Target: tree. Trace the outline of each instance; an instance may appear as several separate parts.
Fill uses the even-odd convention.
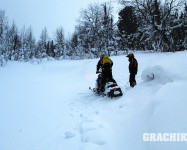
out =
[[[5,11],[4,11],[0,9],[0,66],[6,65],[5,64],[6,61],[4,60],[8,60],[7,55],[7,40],[6,36],[7,38],[8,28],[8,23],[7,19],[5,15]]]
[[[82,51],[81,56],[82,57],[92,57],[92,50],[94,49],[98,49],[96,50],[101,51],[103,45],[102,44],[101,36],[102,36],[101,28],[102,24],[102,18],[101,13],[102,15],[102,9],[100,5],[98,4],[90,4],[87,9],[82,9],[80,13],[80,17],[78,21],[78,25],[76,27],[76,32],[78,33],[79,49]]]
[[[134,35],[137,31],[138,27],[137,18],[135,14],[134,9],[132,6],[126,6],[124,9],[119,12],[119,15],[118,28],[120,32],[120,36],[122,40],[124,45],[124,47],[123,45],[124,49],[126,44],[129,48],[134,48],[135,46],[135,41],[133,37],[134,37]]]
[[[20,37],[18,34],[18,30],[16,25],[15,22],[13,22],[11,27],[10,28],[8,32],[8,37],[10,42],[9,45],[10,43],[9,48],[9,58],[10,60],[14,60],[17,61],[18,59],[18,51],[21,46],[21,42]]]
[[[114,26],[112,14],[112,8],[109,3],[106,3],[102,4],[90,4],[87,9],[83,9],[81,12],[80,17],[78,21],[78,25],[76,27],[76,32],[78,36],[78,47],[77,47],[80,51],[81,57],[90,57],[88,58],[98,57],[101,53],[105,53],[110,55],[110,50],[113,45],[113,32]]]
[[[160,12],[160,7],[159,9],[160,5],[161,4],[157,1],[159,0],[154,0],[153,5],[153,11],[154,9],[153,13],[154,17],[153,20],[154,18],[154,22],[156,25],[160,25],[161,24],[161,20],[159,19],[161,19]]]
[[[104,3],[103,5],[102,3],[103,11],[103,16],[102,14],[103,19],[102,28],[101,32],[103,33],[102,41],[103,41],[104,48],[104,52],[110,56],[111,51],[114,50],[114,26],[112,12],[112,8],[110,4],[111,3]]]
[[[64,55],[64,58],[66,54],[64,50],[65,41],[64,36],[64,32],[62,27],[58,28],[57,27],[55,34],[55,46],[56,44],[55,49],[55,58],[58,59],[62,56]]]
[[[40,36],[40,41],[39,39],[37,48],[36,57],[40,59],[43,58],[47,57],[46,50],[47,52],[47,45],[49,38],[48,34],[47,29],[45,26],[43,30],[42,31],[42,32]]]
[[[48,42],[47,46],[48,44],[47,49],[47,55],[54,58],[55,56],[55,51],[54,53],[55,47],[53,40],[52,40],[49,42]]]
[[[33,33],[32,27],[31,26],[27,29],[26,42],[27,40],[26,45],[26,47],[27,51],[25,55],[25,60],[28,61],[29,59],[33,59],[35,56],[35,51],[36,47],[35,40]]]
[[[153,49],[156,51],[174,51],[175,47],[173,43],[174,43],[172,35],[173,30],[176,23],[176,19],[179,13],[175,11],[180,8],[184,3],[184,1],[182,0],[174,1],[176,0],[165,0],[162,4],[161,1],[155,0],[134,0],[130,1],[124,0],[118,0],[125,5],[130,5],[134,7],[138,20],[138,36],[139,42],[143,49]]]
[[[68,46],[67,46],[69,49],[68,53],[69,51],[68,55],[74,57],[74,58],[78,56],[78,50],[77,52],[79,43],[78,40],[78,35],[75,31],[71,37],[70,37],[68,41],[67,40]]]
[[[133,9],[135,9],[131,6],[128,6],[126,7],[122,10],[119,12],[119,17],[118,28],[121,34],[127,34],[136,33],[137,31],[138,26],[137,21],[137,19]]]

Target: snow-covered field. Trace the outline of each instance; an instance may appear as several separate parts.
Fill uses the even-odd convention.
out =
[[[187,133],[187,51],[175,53],[134,53],[139,63],[139,69],[137,77],[137,86],[130,88],[128,80],[129,76],[128,69],[128,60],[124,55],[120,56],[111,57],[114,63],[113,70],[113,76],[122,90],[124,95],[119,98],[111,99],[104,97],[95,96],[88,88],[89,86],[94,87],[97,76],[95,73],[98,59],[79,60],[45,61],[40,64],[21,63],[13,62],[8,63],[7,66],[0,68],[0,150],[187,150],[187,142],[143,142],[143,133]],[[150,80],[152,73],[154,73],[154,80]]]

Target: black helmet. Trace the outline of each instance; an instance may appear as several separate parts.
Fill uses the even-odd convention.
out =
[[[100,57],[101,60],[105,55],[106,54],[101,54]]]

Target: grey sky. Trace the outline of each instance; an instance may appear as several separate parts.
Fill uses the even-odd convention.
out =
[[[0,9],[6,10],[5,11],[7,18],[8,16],[9,24],[12,24],[13,19],[20,30],[25,24],[26,28],[27,28],[31,25],[33,29],[35,37],[38,39],[41,32],[45,25],[51,38],[52,36],[55,31],[57,27],[61,26],[63,27],[66,34],[66,36],[69,32],[70,34],[74,31],[74,27],[76,23],[76,20],[80,15],[79,11],[83,8],[87,8],[88,4],[93,3],[93,2],[100,3],[108,1],[109,0],[0,0]]]

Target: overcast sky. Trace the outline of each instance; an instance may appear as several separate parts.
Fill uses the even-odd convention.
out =
[[[80,13],[81,8],[87,8],[88,5],[93,2],[100,3],[108,1],[109,0],[0,0],[0,9],[5,10],[6,15],[8,18],[9,24],[12,24],[13,20],[14,20],[19,29],[19,30],[25,25],[27,29],[31,24],[35,36],[37,40],[38,39],[41,33],[42,29],[46,26],[49,34],[51,38],[56,29],[57,28],[61,26],[63,27],[66,35],[73,33],[74,29],[75,24],[76,26],[76,20],[80,15],[79,11]]]

